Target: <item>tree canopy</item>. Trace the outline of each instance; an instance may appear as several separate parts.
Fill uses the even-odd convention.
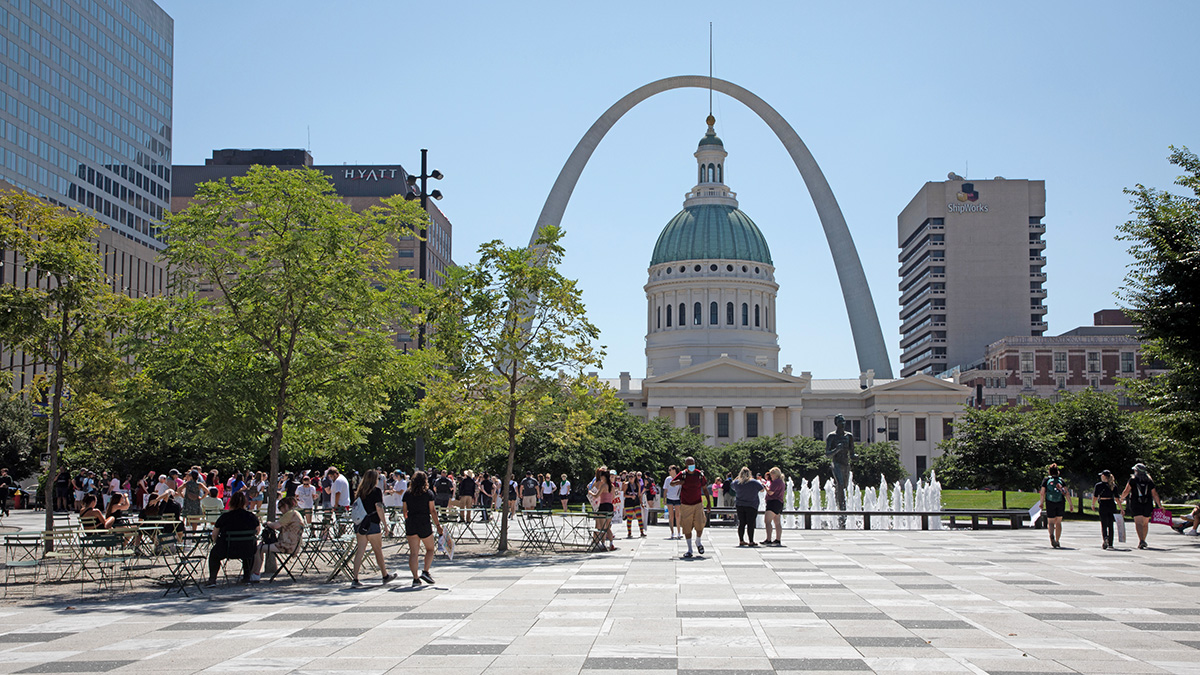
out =
[[[446,360],[444,368],[433,372],[423,400],[410,419],[413,428],[451,436],[448,460],[462,464],[476,464],[500,448],[507,448],[505,478],[512,473],[518,445],[531,429],[541,429],[559,447],[579,442],[599,413],[614,404],[612,391],[584,373],[584,368],[600,367],[605,349],[595,343],[600,331],[588,320],[578,283],[563,276],[558,268],[565,252],[560,228],[546,227],[530,248],[511,248],[496,240],[480,245],[478,263],[449,270],[435,306],[435,328],[429,342]],[[508,490],[503,490],[504,505],[498,549],[507,550]]]
[[[129,342],[142,370],[128,385],[130,411],[150,426],[200,445],[233,445],[270,458],[269,517],[273,517],[281,450],[292,464],[303,461],[319,448],[345,448],[362,443],[388,404],[388,391],[395,383],[412,377],[417,356],[403,357],[395,338],[422,318],[410,308],[424,306],[419,285],[396,267],[395,240],[418,229],[427,215],[399,196],[382,200],[382,205],[357,213],[337,196],[327,176],[316,170],[255,166],[244,176],[202,184],[187,209],[167,217],[163,233],[169,245],[163,256],[174,271],[172,294],[146,302]]]
[[[950,487],[961,488],[999,488],[1002,492],[1002,506],[1007,509],[1007,491],[1018,488],[1032,488],[1037,485],[1042,471],[1050,460],[1052,450],[1060,440],[1059,436],[1049,434],[1029,423],[1021,411],[1010,407],[991,407],[984,409],[969,409],[955,422],[954,437],[942,441],[941,446],[944,454],[936,461],[934,467],[940,480]]]

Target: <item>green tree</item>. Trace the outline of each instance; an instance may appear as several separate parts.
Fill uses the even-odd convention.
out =
[[[956,421],[954,437],[942,441],[940,446],[944,453],[935,463],[935,470],[946,485],[961,488],[999,488],[1002,492],[1002,507],[1007,509],[1007,491],[1020,486],[1031,486],[1037,483],[1042,471],[1059,439],[1056,435],[1044,433],[1028,422],[1017,408],[992,407],[985,409],[967,409],[964,415]]]
[[[1143,402],[1156,418],[1151,427],[1166,434],[1155,446],[1168,463],[1195,466],[1200,459],[1200,329],[1200,218],[1200,158],[1186,148],[1171,147],[1170,162],[1185,171],[1174,183],[1191,193],[1179,195],[1139,185],[1126,191],[1132,198],[1134,218],[1122,225],[1117,239],[1130,243],[1128,251],[1133,259],[1118,297],[1124,302],[1130,316],[1139,324],[1143,343],[1142,358],[1161,360],[1168,369],[1164,375],[1128,383],[1132,394]],[[1196,472],[1186,473],[1186,483],[1173,487],[1177,495],[1196,488]]]
[[[1119,410],[1116,395],[1088,389],[1080,392],[1062,394],[1056,403],[1048,399],[1032,399],[1027,401],[1033,413],[1030,423],[1060,439],[1051,451],[1064,477],[1076,489],[1078,496],[1078,513],[1083,514],[1085,492],[1095,483],[1101,470],[1110,469],[1119,477],[1133,465],[1146,449],[1144,439],[1137,429],[1133,415]]]
[[[19,191],[0,193],[0,248],[11,250],[37,283],[27,288],[0,284],[0,340],[7,349],[18,349],[46,366],[46,379],[35,379],[33,397],[48,399],[48,476],[57,475],[59,458],[58,445],[64,413],[64,397],[69,389],[76,398],[105,389],[122,365],[108,337],[123,328],[129,299],[113,292],[92,237],[103,227],[96,219],[74,211],[53,207]],[[53,526],[53,508],[46,508],[46,529]]]
[[[825,456],[822,443],[807,437],[786,438],[781,435],[764,436],[716,446],[704,447],[695,454],[709,478],[731,473],[736,475],[744,465],[757,475],[777,466],[785,476],[792,477],[795,481],[816,477],[827,478],[831,472],[829,461]]]
[[[200,445],[231,445],[253,450],[265,448],[269,459],[269,518],[274,516],[281,451],[286,450],[289,462],[304,462],[320,454],[322,448],[344,448],[361,443],[386,406],[389,386],[410,377],[415,358],[402,358],[394,337],[421,318],[407,308],[424,306],[416,283],[394,267],[396,238],[412,233],[427,216],[399,195],[363,212],[355,212],[338,197],[326,176],[316,170],[255,166],[244,176],[200,185],[188,209],[167,217],[163,233],[170,244],[163,256],[176,273],[172,295],[146,304],[132,344],[143,371],[130,388],[138,413],[158,428],[170,429]]]
[[[39,453],[35,445],[36,434],[32,408],[22,397],[0,397],[0,467],[8,468],[15,480],[23,480],[39,469]]]
[[[613,392],[582,373],[585,368],[600,366],[604,348],[594,345],[600,331],[587,320],[580,290],[575,281],[566,278],[557,270],[564,254],[559,228],[545,227],[531,248],[508,248],[497,240],[482,244],[477,264],[450,270],[445,281],[430,344],[447,357],[447,365],[430,378],[422,404],[411,418],[413,427],[452,435],[452,453],[446,460],[462,465],[473,465],[500,447],[508,449],[504,478],[512,474],[518,445],[529,428],[545,428],[557,446],[576,444],[600,412],[612,404]],[[508,490],[503,490],[504,504],[498,548],[503,553],[508,547]]]
[[[851,464],[854,481],[858,486],[863,488],[878,485],[880,476],[884,477],[889,485],[908,477],[908,472],[901,461],[898,445],[892,442],[883,441],[860,445],[855,448],[855,456]]]

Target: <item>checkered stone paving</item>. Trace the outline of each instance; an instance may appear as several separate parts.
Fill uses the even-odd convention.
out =
[[[410,588],[402,560],[390,562],[403,578],[395,584],[357,589],[311,582],[221,588],[194,599],[114,595],[70,604],[0,604],[0,673],[327,673],[331,672],[562,675],[774,673],[1200,673],[1200,541],[1155,526],[1149,550],[1101,551],[1096,525],[1066,523],[1063,549],[1051,550],[1044,531],[786,532],[784,548],[739,548],[730,528],[710,528],[705,535],[706,555],[683,560],[684,542],[666,539],[665,527],[650,528],[648,539],[619,540],[616,553],[438,560],[434,569],[437,585]]]

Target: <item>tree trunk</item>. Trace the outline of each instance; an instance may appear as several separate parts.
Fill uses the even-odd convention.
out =
[[[274,521],[276,516],[276,506],[278,499],[278,492],[279,462],[284,424],[286,417],[287,379],[288,365],[285,363],[282,369],[276,411],[275,426],[271,437],[268,484],[268,504],[267,521]]]
[[[513,480],[513,473],[515,457],[516,413],[515,384],[510,389],[510,402],[507,429],[509,444],[509,450],[505,482],[502,487],[505,496],[500,535],[498,545],[498,552],[502,553],[508,550],[508,515],[510,511],[509,486],[509,481]]]

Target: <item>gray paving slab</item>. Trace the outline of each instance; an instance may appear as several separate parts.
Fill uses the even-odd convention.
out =
[[[1050,549],[1043,533],[1029,530],[955,531],[789,532],[787,548],[737,548],[736,533],[727,528],[705,531],[705,556],[682,560],[683,542],[666,540],[664,528],[650,528],[648,538],[620,541],[621,550],[612,554],[436,560],[437,585],[416,589],[374,586],[350,592],[346,584],[325,585],[308,576],[296,584],[221,588],[197,598],[152,598],[114,593],[64,602],[0,601],[0,672],[152,672],[158,675],[206,672],[384,672],[536,674],[622,673],[961,672],[1195,673],[1200,636],[1200,586],[1191,582],[1200,566],[1185,538],[1152,531],[1153,550],[1101,551],[1092,526],[1066,523],[1063,550]]]

